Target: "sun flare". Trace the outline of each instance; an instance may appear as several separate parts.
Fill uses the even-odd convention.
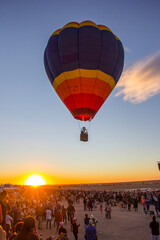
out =
[[[26,178],[25,185],[37,186],[41,185],[45,185],[46,183],[46,181],[42,175],[38,174],[34,174],[30,175],[27,179]]]

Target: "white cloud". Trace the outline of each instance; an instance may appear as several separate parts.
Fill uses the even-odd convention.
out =
[[[117,87],[118,93],[114,96],[123,96],[123,100],[125,101],[129,101],[133,103],[140,103],[145,101],[149,98],[159,93],[160,93],[160,52],[155,55],[145,60],[135,63],[135,64],[124,71],[117,85]]]

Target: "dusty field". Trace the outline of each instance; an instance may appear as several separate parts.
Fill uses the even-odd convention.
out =
[[[86,211],[83,210],[83,206],[82,201],[80,203],[75,205],[76,213],[75,211],[75,216],[77,219],[77,223],[80,223],[78,239],[80,240],[84,240],[84,235],[85,233],[83,221],[84,219],[84,215],[86,212],[90,216],[91,214],[95,216],[98,220],[97,226],[98,240],[150,240],[150,233],[149,224],[151,220],[150,215],[144,213],[142,209],[142,205],[140,203],[138,211],[139,212],[135,212],[132,208],[130,212],[125,209],[121,210],[120,208],[116,207],[112,207],[112,219],[110,220],[105,218],[104,210],[101,215],[99,207],[94,208],[92,212]],[[49,236],[55,235],[55,239],[58,235],[56,229],[53,225],[53,220],[52,223],[52,229],[45,230],[45,221],[42,225],[44,230],[39,230],[39,234],[41,232],[45,240]],[[70,225],[68,222],[65,226],[68,232],[68,236],[70,240],[74,240],[73,232],[72,234],[71,230]],[[66,202],[63,202],[64,205],[67,206]],[[154,209],[154,206],[151,206],[151,209]]]

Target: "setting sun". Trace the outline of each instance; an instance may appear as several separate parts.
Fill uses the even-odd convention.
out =
[[[46,183],[46,181],[42,175],[38,174],[34,174],[30,175],[27,179],[26,178],[25,185],[37,186],[41,185],[45,185]]]

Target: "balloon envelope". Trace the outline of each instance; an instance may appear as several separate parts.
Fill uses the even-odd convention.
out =
[[[86,121],[92,119],[113,90],[119,79],[123,69],[124,61],[124,52],[122,44],[118,37],[114,35],[110,29],[102,25],[97,25],[89,20],[81,23],[73,22],[66,24],[63,28],[56,31],[52,34],[45,49],[44,60],[45,69],[49,79],[53,87],[60,98],[69,110],[75,119],[83,120]]]

